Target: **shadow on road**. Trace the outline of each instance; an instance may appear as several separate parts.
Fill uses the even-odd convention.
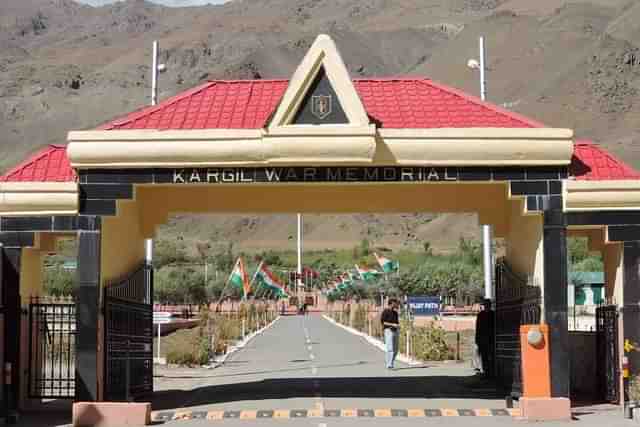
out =
[[[270,379],[250,382],[199,387],[191,391],[179,390],[171,390],[155,392],[152,401],[154,410],[176,409],[178,402],[187,402],[186,407],[229,402],[252,400],[263,400],[314,397],[319,391],[324,398],[390,398],[394,399],[421,398],[460,399],[501,399],[505,396],[490,383],[476,377],[426,376],[391,376],[387,377],[366,377],[310,378]]]

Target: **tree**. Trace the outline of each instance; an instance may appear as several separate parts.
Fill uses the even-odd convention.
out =
[[[47,295],[60,297],[61,296],[69,296],[73,295],[74,289],[75,275],[74,271],[65,270],[59,263],[55,267],[46,269],[44,271],[44,290]]]

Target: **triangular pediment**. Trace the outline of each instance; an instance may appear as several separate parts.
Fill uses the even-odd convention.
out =
[[[314,42],[296,70],[269,125],[269,129],[286,126],[307,125],[337,125],[366,126],[370,124],[366,111],[349,75],[348,71],[332,39],[326,35],[319,35]]]

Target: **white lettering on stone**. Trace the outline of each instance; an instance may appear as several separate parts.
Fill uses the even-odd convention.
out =
[[[364,174],[366,182],[367,181],[377,181],[378,179],[378,169],[376,168],[366,168]]]
[[[327,171],[327,180],[330,181],[341,181],[342,179],[341,169],[336,169],[328,168]]]
[[[185,183],[185,180],[183,174],[186,172],[183,170],[179,170],[181,171],[174,170],[173,177],[173,183]]]
[[[313,181],[315,180],[317,171],[316,168],[304,168],[304,180],[307,181]]]
[[[287,171],[286,179],[291,181],[295,181],[297,180],[297,176],[296,172],[294,168],[288,168]]]
[[[222,174],[222,180],[223,182],[232,183],[236,181],[236,177],[235,172],[233,169],[223,169]]]
[[[215,182],[219,182],[219,171],[216,169],[208,169],[207,172],[207,181],[208,183]]]
[[[404,181],[413,181],[414,177],[413,170],[409,168],[402,168],[401,173],[401,180]]]
[[[457,177],[455,176],[449,176],[449,168],[448,168],[446,169],[445,170],[445,174],[444,179],[450,181],[456,181],[457,179]]]
[[[348,167],[346,173],[346,180],[349,181],[356,181],[357,179],[357,169],[352,167]]]
[[[396,169],[394,168],[384,168],[384,179],[388,181],[395,181],[396,179]]]
[[[200,175],[197,170],[193,169],[191,175],[189,179],[189,182],[193,183],[196,182],[200,183],[201,182],[201,178]]]
[[[432,181],[438,181],[440,178],[438,173],[436,169],[435,168],[431,168],[427,177],[427,180]]]
[[[271,169],[266,169],[265,171],[267,179],[270,183],[274,181],[279,182],[280,180],[280,172],[279,170]]]

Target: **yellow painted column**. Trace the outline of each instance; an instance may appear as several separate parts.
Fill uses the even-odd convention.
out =
[[[543,218],[541,214],[524,214],[523,205],[524,202],[520,200],[515,200],[510,203],[509,228],[505,239],[506,243],[506,259],[512,269],[521,277],[529,282],[529,285],[540,287],[542,293],[543,291],[544,274],[543,251]]]
[[[42,258],[40,249],[32,248],[23,248],[22,250],[20,280],[20,293],[23,307],[28,305],[31,297],[36,297],[41,295],[43,291],[43,271]]]

